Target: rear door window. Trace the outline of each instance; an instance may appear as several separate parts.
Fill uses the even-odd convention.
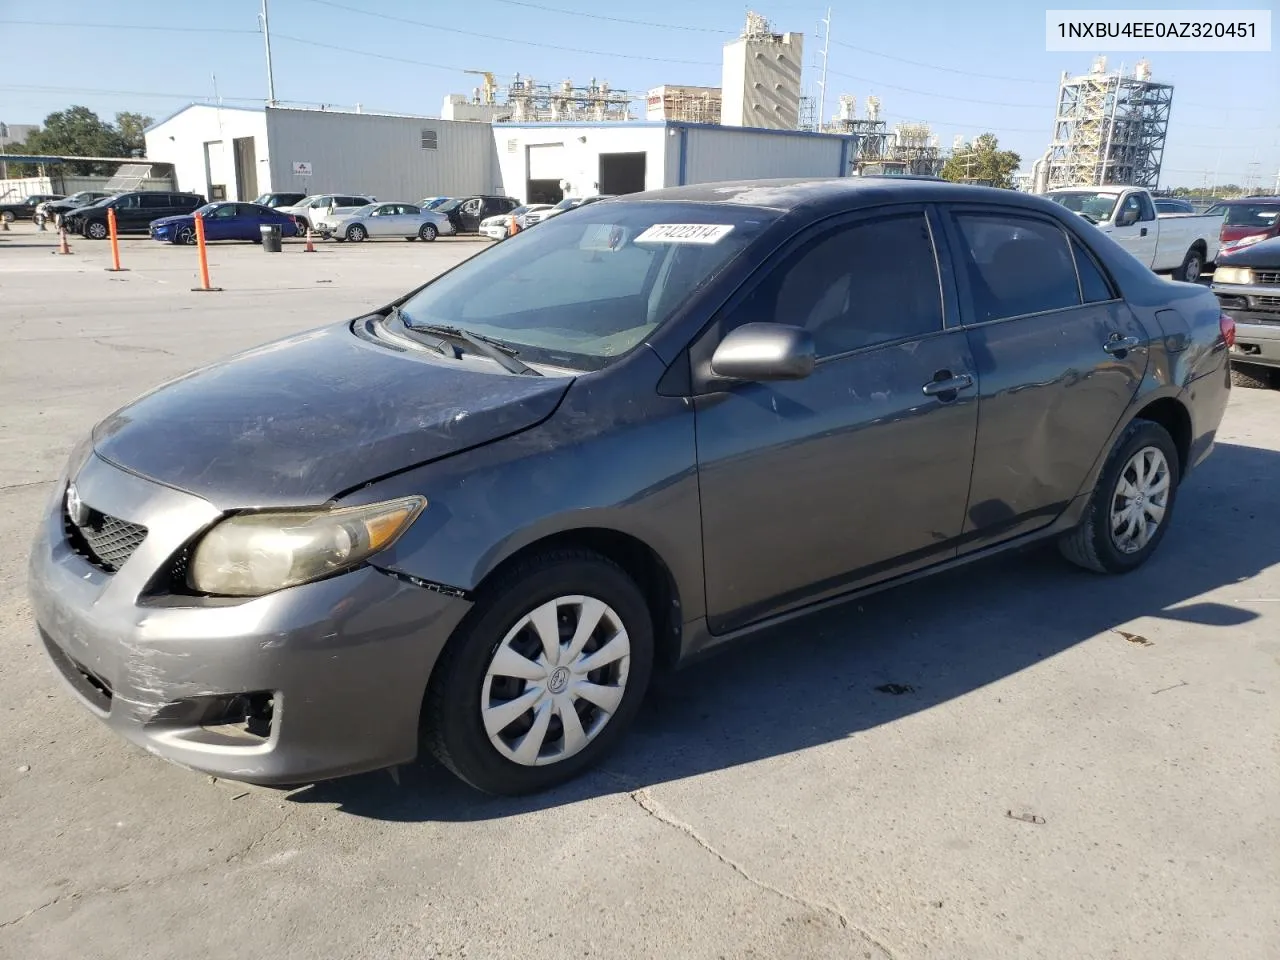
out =
[[[1108,301],[1116,298],[1115,292],[1110,282],[1093,256],[1078,239],[1072,238],[1071,245],[1075,263],[1079,277],[1082,297],[1083,301],[1087,303]]]
[[[1075,265],[1065,232],[1060,226],[1036,218],[994,212],[990,213],[956,213],[952,217],[960,238],[958,254],[962,276],[967,282],[970,304],[968,323],[981,323],[1075,307],[1081,303]]]

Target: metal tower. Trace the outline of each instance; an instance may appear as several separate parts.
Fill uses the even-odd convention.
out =
[[[1154,189],[1158,184],[1173,94],[1173,85],[1151,82],[1149,63],[1140,60],[1131,77],[1122,71],[1106,73],[1106,57],[1097,57],[1089,74],[1072,78],[1064,73],[1061,79],[1053,137],[1048,154],[1047,189],[1075,186],[1114,184],[1135,185]]]

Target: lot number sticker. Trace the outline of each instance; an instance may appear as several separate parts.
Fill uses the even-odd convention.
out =
[[[680,243],[709,245],[717,243],[733,230],[733,225],[715,224],[654,224],[636,237],[634,243]]]

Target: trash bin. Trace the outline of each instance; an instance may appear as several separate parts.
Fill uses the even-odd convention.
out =
[[[273,253],[277,253],[282,251],[282,228],[278,225],[260,225],[261,240],[264,252]]]

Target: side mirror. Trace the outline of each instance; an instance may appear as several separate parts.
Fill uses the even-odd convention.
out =
[[[772,323],[747,323],[731,331],[721,342],[711,358],[711,372],[718,378],[749,381],[770,381],[803,379],[811,374],[816,362],[816,352],[812,334],[807,330],[795,326]]]
[[[1130,209],[1126,209],[1121,211],[1117,218],[1117,225],[1122,227],[1132,225],[1137,222],[1138,216],[1138,211]]]

